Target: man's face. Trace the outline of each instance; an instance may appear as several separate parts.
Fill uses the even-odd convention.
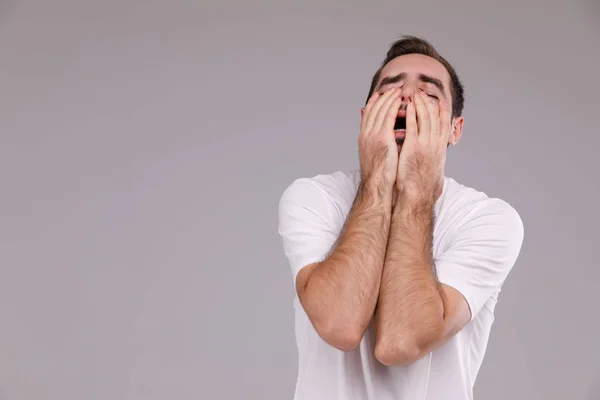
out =
[[[399,151],[405,136],[406,122],[406,109],[408,102],[412,100],[415,93],[420,90],[432,98],[447,101],[451,111],[452,104],[451,91],[451,82],[449,74],[443,65],[433,58],[419,54],[411,54],[398,57],[389,62],[382,70],[375,91],[384,92],[393,87],[401,87],[402,102],[395,125],[395,134]],[[452,132],[449,139],[449,145],[457,142],[462,132],[463,117],[457,117],[452,120]]]

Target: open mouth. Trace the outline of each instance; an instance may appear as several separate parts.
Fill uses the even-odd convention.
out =
[[[395,122],[394,129],[395,134],[396,142],[399,145],[403,143],[406,131],[406,118],[404,117],[397,117]]]

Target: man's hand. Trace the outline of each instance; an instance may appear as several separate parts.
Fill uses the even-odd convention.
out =
[[[406,135],[399,157],[396,183],[398,191],[398,200],[393,209],[390,231],[378,301],[378,312],[375,318],[376,335],[375,356],[384,365],[405,365],[415,361],[447,337],[447,326],[445,318],[453,310],[447,306],[447,295],[437,280],[432,251],[435,198],[441,188],[449,132],[450,117],[447,105],[437,103],[418,91],[407,107],[406,122]]]
[[[406,119],[406,135],[399,158],[396,184],[398,190],[404,198],[434,200],[440,189],[443,181],[443,172],[446,159],[447,145],[450,133],[450,125],[451,119],[448,104],[442,101],[436,101],[420,91],[416,91],[413,101],[408,104]]]
[[[316,332],[325,342],[342,351],[352,351],[358,347],[372,319],[378,297],[392,211],[392,197],[398,162],[397,149],[393,128],[400,104],[399,90],[391,90],[382,95],[377,93],[370,98],[362,113],[361,130],[359,138],[359,145],[362,180],[349,212],[339,234],[335,231],[337,226],[321,216],[315,210],[326,210],[330,205],[330,199],[324,197],[320,190],[309,189],[312,194],[307,196],[304,187],[300,198],[295,198],[282,209],[282,213],[293,214],[281,224],[289,245],[316,261],[300,267],[296,277],[296,288],[300,302]],[[323,256],[314,258],[315,252]]]
[[[360,163],[363,181],[374,179],[380,184],[391,189],[396,178],[398,161],[397,148],[394,135],[395,120],[401,103],[400,89],[394,88],[381,95],[377,92],[370,98],[366,106],[361,122],[361,129],[359,137],[359,149]]]

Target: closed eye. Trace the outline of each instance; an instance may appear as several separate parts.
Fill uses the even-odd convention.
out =
[[[426,95],[431,98],[436,99],[434,100],[439,100],[439,97],[438,96],[427,92],[423,89],[420,89],[420,92]]]

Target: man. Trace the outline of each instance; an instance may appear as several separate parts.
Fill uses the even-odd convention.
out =
[[[460,139],[463,126],[463,88],[453,67],[425,40],[407,35],[391,46],[383,63],[373,78],[366,106],[361,109],[361,126],[358,140],[360,171],[340,172],[295,180],[282,194],[279,211],[279,230],[295,281],[295,321],[299,366],[295,400],[398,400],[465,400],[473,398],[473,386],[485,353],[499,292],[520,251],[523,239],[523,224],[517,212],[506,202],[460,184],[445,175],[446,150]]]

